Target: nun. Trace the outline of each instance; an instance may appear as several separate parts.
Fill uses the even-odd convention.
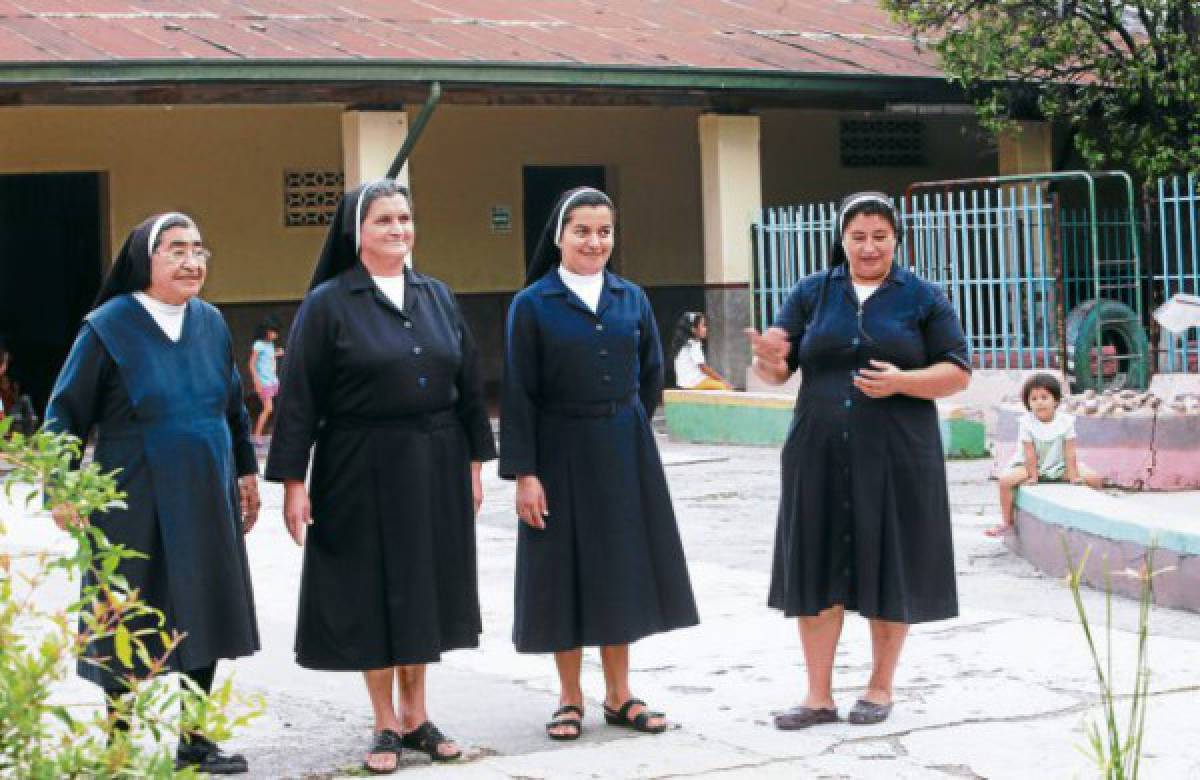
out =
[[[481,465],[496,454],[487,413],[476,347],[451,290],[443,283],[407,267],[415,233],[409,190],[385,179],[348,191],[340,203],[289,339],[289,358],[282,382],[275,432],[267,460],[266,478],[284,484],[286,529],[304,550],[295,651],[298,663],[308,669],[362,672],[374,715],[374,729],[363,766],[375,774],[395,771],[402,746],[423,752],[435,761],[454,760],[462,751],[429,720],[425,699],[426,666],[451,649],[477,646],[481,625],[477,586],[474,522],[482,500]],[[304,482],[315,442],[309,487]]]
[[[894,675],[910,624],[953,618],[958,612],[945,465],[935,400],[965,389],[971,376],[968,346],[954,308],[940,289],[894,261],[903,226],[888,196],[875,191],[845,196],[840,205],[829,268],[801,279],[792,289],[774,325],[761,335],[749,329],[756,373],[769,383],[782,383],[799,368],[804,375],[781,460],[781,492],[768,604],[797,620],[809,688],[802,704],[774,717],[777,729],[796,730],[840,720],[832,689],[833,664],[846,610],[854,610],[869,621],[873,660],[871,677],[846,718],[851,724],[870,725],[884,721],[892,711]]]
[[[210,255],[192,218],[171,212],[145,220],[129,234],[102,285],[92,311],[86,317],[54,386],[47,410],[47,429],[86,438],[95,429],[95,461],[105,470],[117,470],[118,488],[126,492],[128,507],[85,518],[76,518],[66,506],[52,508],[58,525],[91,521],[114,542],[146,556],[123,560],[116,572],[166,619],[165,630],[185,635],[169,657],[165,670],[181,672],[203,691],[210,691],[218,660],[248,656],[260,648],[244,534],[253,527],[259,510],[257,467],[229,330],[217,309],[197,297],[205,280]],[[103,688],[112,714],[130,679],[145,677],[150,671],[136,657],[132,669],[116,668],[112,640],[89,643],[78,674]],[[177,750],[177,765],[215,774],[245,773],[248,765],[241,755],[227,755],[201,733],[184,734]],[[146,641],[153,652],[158,625],[148,620],[129,629],[154,628]],[[114,726],[127,729],[127,722],[113,714]]]
[[[598,646],[607,687],[603,710],[607,724],[658,734],[668,726],[663,713],[653,712],[630,691],[629,644],[645,636],[698,623],[698,615],[664,473],[649,422],[664,383],[662,351],[654,315],[643,290],[606,269],[615,243],[615,208],[606,193],[580,187],[562,194],[548,221],[527,274],[527,287],[517,294],[509,308],[502,399],[500,475],[517,481],[516,510],[519,520],[513,638],[519,653],[554,653],[560,684],[559,705],[545,729],[554,740],[576,740],[583,731],[584,703],[580,680],[583,646]]]

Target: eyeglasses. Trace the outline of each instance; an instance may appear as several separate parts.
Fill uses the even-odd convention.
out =
[[[175,246],[162,250],[165,255],[174,265],[180,265],[187,261],[189,258],[200,264],[207,264],[211,258],[212,254],[211,251],[204,247],[189,247]]]

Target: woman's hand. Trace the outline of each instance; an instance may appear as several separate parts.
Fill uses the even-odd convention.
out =
[[[254,473],[239,478],[238,482],[240,498],[240,509],[243,533],[249,533],[256,524],[261,506],[257,477]]]
[[[545,530],[545,519],[549,514],[545,494],[541,483],[536,475],[524,475],[517,478],[516,511],[520,520],[535,529]]]
[[[758,376],[769,383],[780,384],[786,381],[790,373],[787,364],[787,357],[791,349],[786,330],[776,327],[771,327],[761,334],[753,328],[746,328],[744,331],[748,338],[754,358],[752,368]]]
[[[862,392],[870,398],[884,398],[899,393],[904,393],[906,372],[892,364],[884,361],[873,359],[869,361],[872,367],[859,369],[852,383]]]
[[[306,527],[313,525],[310,500],[303,481],[286,481],[285,485],[284,508],[284,517],[286,528],[298,547],[304,545]]]
[[[80,528],[88,525],[87,519],[79,516],[74,506],[67,504],[60,504],[51,508],[51,516],[57,527],[61,530],[65,531],[71,528]]]
[[[482,466],[482,462],[478,461],[471,461],[470,465],[471,469],[471,483],[474,513],[477,517],[483,502],[483,491],[481,475]]]

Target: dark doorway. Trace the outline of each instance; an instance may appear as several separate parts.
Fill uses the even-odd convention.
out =
[[[566,190],[581,186],[586,186],[606,191],[605,167],[593,166],[523,166],[523,208],[526,269],[532,260],[540,234],[559,196]]]
[[[12,354],[9,373],[30,396],[39,415],[43,412],[50,390],[82,320],[98,290],[105,254],[102,174],[94,173],[0,174],[0,331]]]

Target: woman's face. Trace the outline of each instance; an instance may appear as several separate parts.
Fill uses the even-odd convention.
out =
[[[367,263],[395,265],[404,261],[411,252],[415,236],[413,217],[408,199],[401,194],[376,198],[369,205],[360,229],[360,256]]]
[[[696,321],[692,329],[694,338],[699,340],[703,340],[707,338],[708,332],[707,322],[704,317],[700,317]]]
[[[205,281],[209,256],[198,231],[194,226],[170,228],[162,232],[151,258],[151,285],[146,291],[151,297],[168,304],[182,304],[199,293]]]
[[[565,220],[560,243],[562,264],[567,270],[580,275],[592,275],[601,272],[611,257],[614,241],[614,223],[612,210],[606,205],[581,205],[572,209]]]
[[[859,283],[881,282],[890,271],[896,246],[895,230],[885,216],[874,214],[860,214],[851,218],[843,230],[843,247],[847,256],[852,280]]]

